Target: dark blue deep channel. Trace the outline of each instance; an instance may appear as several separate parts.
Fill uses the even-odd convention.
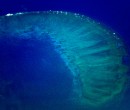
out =
[[[70,96],[72,91],[72,78],[71,74],[69,70],[60,57],[60,55],[56,52],[54,48],[53,43],[49,38],[48,36],[43,36],[43,38],[38,39],[35,37],[23,38],[15,37],[5,36],[0,38],[0,103],[2,103],[0,106],[0,110],[50,110],[54,109],[58,110],[62,109],[62,104],[64,107],[64,109],[66,109],[64,103],[65,105]]]

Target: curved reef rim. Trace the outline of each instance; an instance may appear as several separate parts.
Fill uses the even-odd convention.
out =
[[[115,32],[112,31],[105,26],[86,16],[75,13],[69,12],[57,11],[53,11],[49,10],[51,11],[23,12],[13,14],[9,13],[4,16],[0,17],[0,34],[4,35],[5,33],[13,36],[17,36],[20,38],[31,38],[31,35],[35,36],[39,38],[43,38],[45,34],[49,35],[49,36],[53,42],[54,46],[56,47],[56,51],[59,53],[69,69],[70,69],[75,78],[74,81],[75,90],[79,96],[81,103],[90,105],[95,106],[104,105],[104,103],[109,102],[122,93],[126,80],[125,73],[127,70],[126,66],[122,64],[122,58],[126,53],[124,46],[122,42]],[[78,80],[80,81],[80,85],[77,85],[76,82]],[[2,25],[2,19],[6,25]]]
[[[107,31],[110,30],[108,31],[113,33],[113,35],[117,35],[116,38],[118,35],[118,39],[122,37],[121,36],[120,33],[119,33],[113,29],[112,30],[111,26],[105,24],[105,23],[99,21],[101,20],[98,20],[92,17],[87,16],[87,15],[76,12],[67,11],[57,10],[46,10],[44,11],[34,11],[26,12],[28,11],[22,12],[8,13],[4,15],[1,16],[14,16],[18,15],[33,14],[37,14],[41,13],[39,14],[43,13],[58,14],[63,14],[67,15],[68,14],[72,14],[76,16],[77,17],[81,17],[79,18],[86,20],[84,19],[88,19],[94,22],[95,22],[106,29]]]

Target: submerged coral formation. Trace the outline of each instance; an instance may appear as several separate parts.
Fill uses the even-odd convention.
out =
[[[13,37],[19,37],[19,39],[27,39],[35,37],[40,40],[44,40],[45,35],[49,36],[55,47],[55,51],[59,53],[61,57],[71,72],[74,77],[73,80],[73,89],[76,95],[74,95],[72,99],[78,100],[78,103],[80,104],[95,106],[100,106],[113,100],[122,93],[125,88],[126,77],[127,67],[122,63],[122,59],[126,54],[123,44],[118,36],[112,31],[103,26],[99,23],[85,16],[77,14],[65,12],[57,11],[47,11],[45,12],[19,13],[13,15],[9,14],[5,16],[0,17],[0,36]]]

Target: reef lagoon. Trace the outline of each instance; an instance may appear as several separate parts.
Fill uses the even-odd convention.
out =
[[[129,66],[127,62],[128,54],[127,50],[121,38],[117,33],[106,26],[82,14],[60,11],[43,11],[41,12],[26,12],[13,14],[9,14],[0,17],[0,110],[111,110],[129,110],[127,106],[130,106],[129,83],[129,77],[128,73],[129,69]]]

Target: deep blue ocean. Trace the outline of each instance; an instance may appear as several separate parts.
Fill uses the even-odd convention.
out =
[[[107,109],[107,107],[103,109],[89,108],[88,109],[80,107],[67,100],[72,95],[73,87],[73,77],[70,70],[68,68],[64,63],[59,53],[56,52],[54,48],[53,43],[50,39],[49,36],[45,36],[44,40],[39,40],[34,37],[27,39],[20,40],[16,38],[16,39],[12,37],[12,39],[8,38],[8,34],[4,39],[0,34],[0,46],[0,110],[110,110],[111,107]],[[0,14],[1,16],[5,15],[9,13],[26,12],[39,11],[46,11],[50,10],[55,11],[65,11],[77,13],[85,15],[91,18],[104,24],[109,27],[120,35],[123,42],[124,42],[125,48],[128,54],[124,59],[125,64],[130,68],[130,24],[130,0],[106,0],[108,1],[100,0],[19,0],[15,1],[5,0],[0,0]],[[128,89],[125,92],[125,97],[121,103],[119,110],[130,110],[130,90]],[[128,70],[127,74],[129,79],[130,74]],[[113,110],[116,110],[116,106],[115,108],[113,104]],[[130,85],[128,80],[128,88]]]

